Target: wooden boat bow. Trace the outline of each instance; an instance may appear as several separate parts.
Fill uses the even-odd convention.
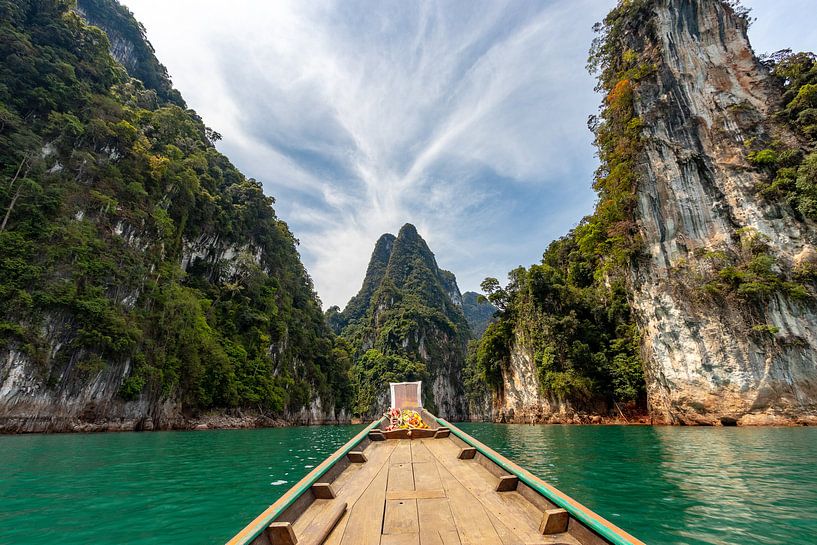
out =
[[[594,545],[604,544],[639,545],[643,543],[568,496],[483,444],[447,421],[418,408],[428,429],[385,430],[388,423],[384,418],[374,421],[314,469],[229,541],[228,545],[364,545],[535,544]]]

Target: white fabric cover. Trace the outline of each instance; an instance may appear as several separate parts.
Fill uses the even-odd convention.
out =
[[[409,408],[422,408],[421,393],[421,381],[413,382],[390,383],[391,399],[391,407],[400,409]]]

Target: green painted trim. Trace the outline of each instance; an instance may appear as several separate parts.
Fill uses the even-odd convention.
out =
[[[644,545],[638,540],[633,541],[619,534],[612,528],[604,525],[602,521],[615,528],[613,524],[586,508],[587,513],[553,492],[555,488],[544,486],[542,481],[526,470],[517,466],[444,419],[436,417],[438,424],[449,427],[452,433],[503,469],[516,476],[525,484],[539,493],[551,502],[564,509],[574,518],[614,545]],[[591,517],[588,513],[595,515]]]
[[[371,430],[380,425],[385,418],[381,417],[367,426],[356,436],[322,462],[325,466],[318,471],[311,475],[307,475],[292,488],[284,494],[288,494],[294,490],[295,493],[257,524],[245,538],[234,543],[237,545],[248,545],[256,538],[304,493],[310,490],[312,485],[317,482],[322,476],[361,442]]]

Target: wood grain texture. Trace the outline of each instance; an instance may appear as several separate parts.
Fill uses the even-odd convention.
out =
[[[447,498],[445,491],[441,488],[439,489],[411,490],[394,490],[386,492],[386,500],[412,499]]]
[[[515,491],[518,485],[519,481],[518,477],[510,475],[500,477],[495,490],[498,492],[502,492]]]
[[[389,472],[389,465],[385,463],[376,476],[351,509],[348,515],[341,540],[341,545],[379,545],[380,541],[382,523],[384,514],[386,485]],[[342,528],[338,527],[333,535]]]
[[[448,499],[439,498],[417,499],[418,516],[420,527],[420,545],[462,545],[454,521]]]
[[[271,545],[295,545],[299,542],[296,537],[291,523],[287,522],[272,522],[266,530],[267,537]]]
[[[566,532],[568,527],[569,515],[567,511],[563,509],[552,509],[544,512],[539,529],[542,534],[548,535]]]
[[[315,519],[298,539],[298,545],[321,545],[331,533],[340,519],[345,513],[347,509],[347,502],[332,502],[333,504],[323,516]]]
[[[394,500],[385,499],[385,511],[382,531],[384,535],[393,534],[415,534],[419,533],[419,527],[417,507],[416,499]]]

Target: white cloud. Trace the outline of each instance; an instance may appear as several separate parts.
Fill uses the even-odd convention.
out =
[[[300,240],[303,259],[326,306],[344,303],[359,289],[373,244],[384,231],[396,232],[404,222],[413,222],[436,252],[439,264],[454,271],[463,289],[475,289],[484,275],[503,277],[512,267],[537,261],[551,239],[563,234],[591,209],[595,197],[590,187],[596,161],[584,120],[598,105],[593,79],[583,70],[594,23],[605,15],[614,0],[539,0],[416,2],[397,1],[306,1],[124,0],[146,27],[149,37],[188,103],[224,138],[219,147],[247,174],[260,180],[277,200],[276,209]]]

